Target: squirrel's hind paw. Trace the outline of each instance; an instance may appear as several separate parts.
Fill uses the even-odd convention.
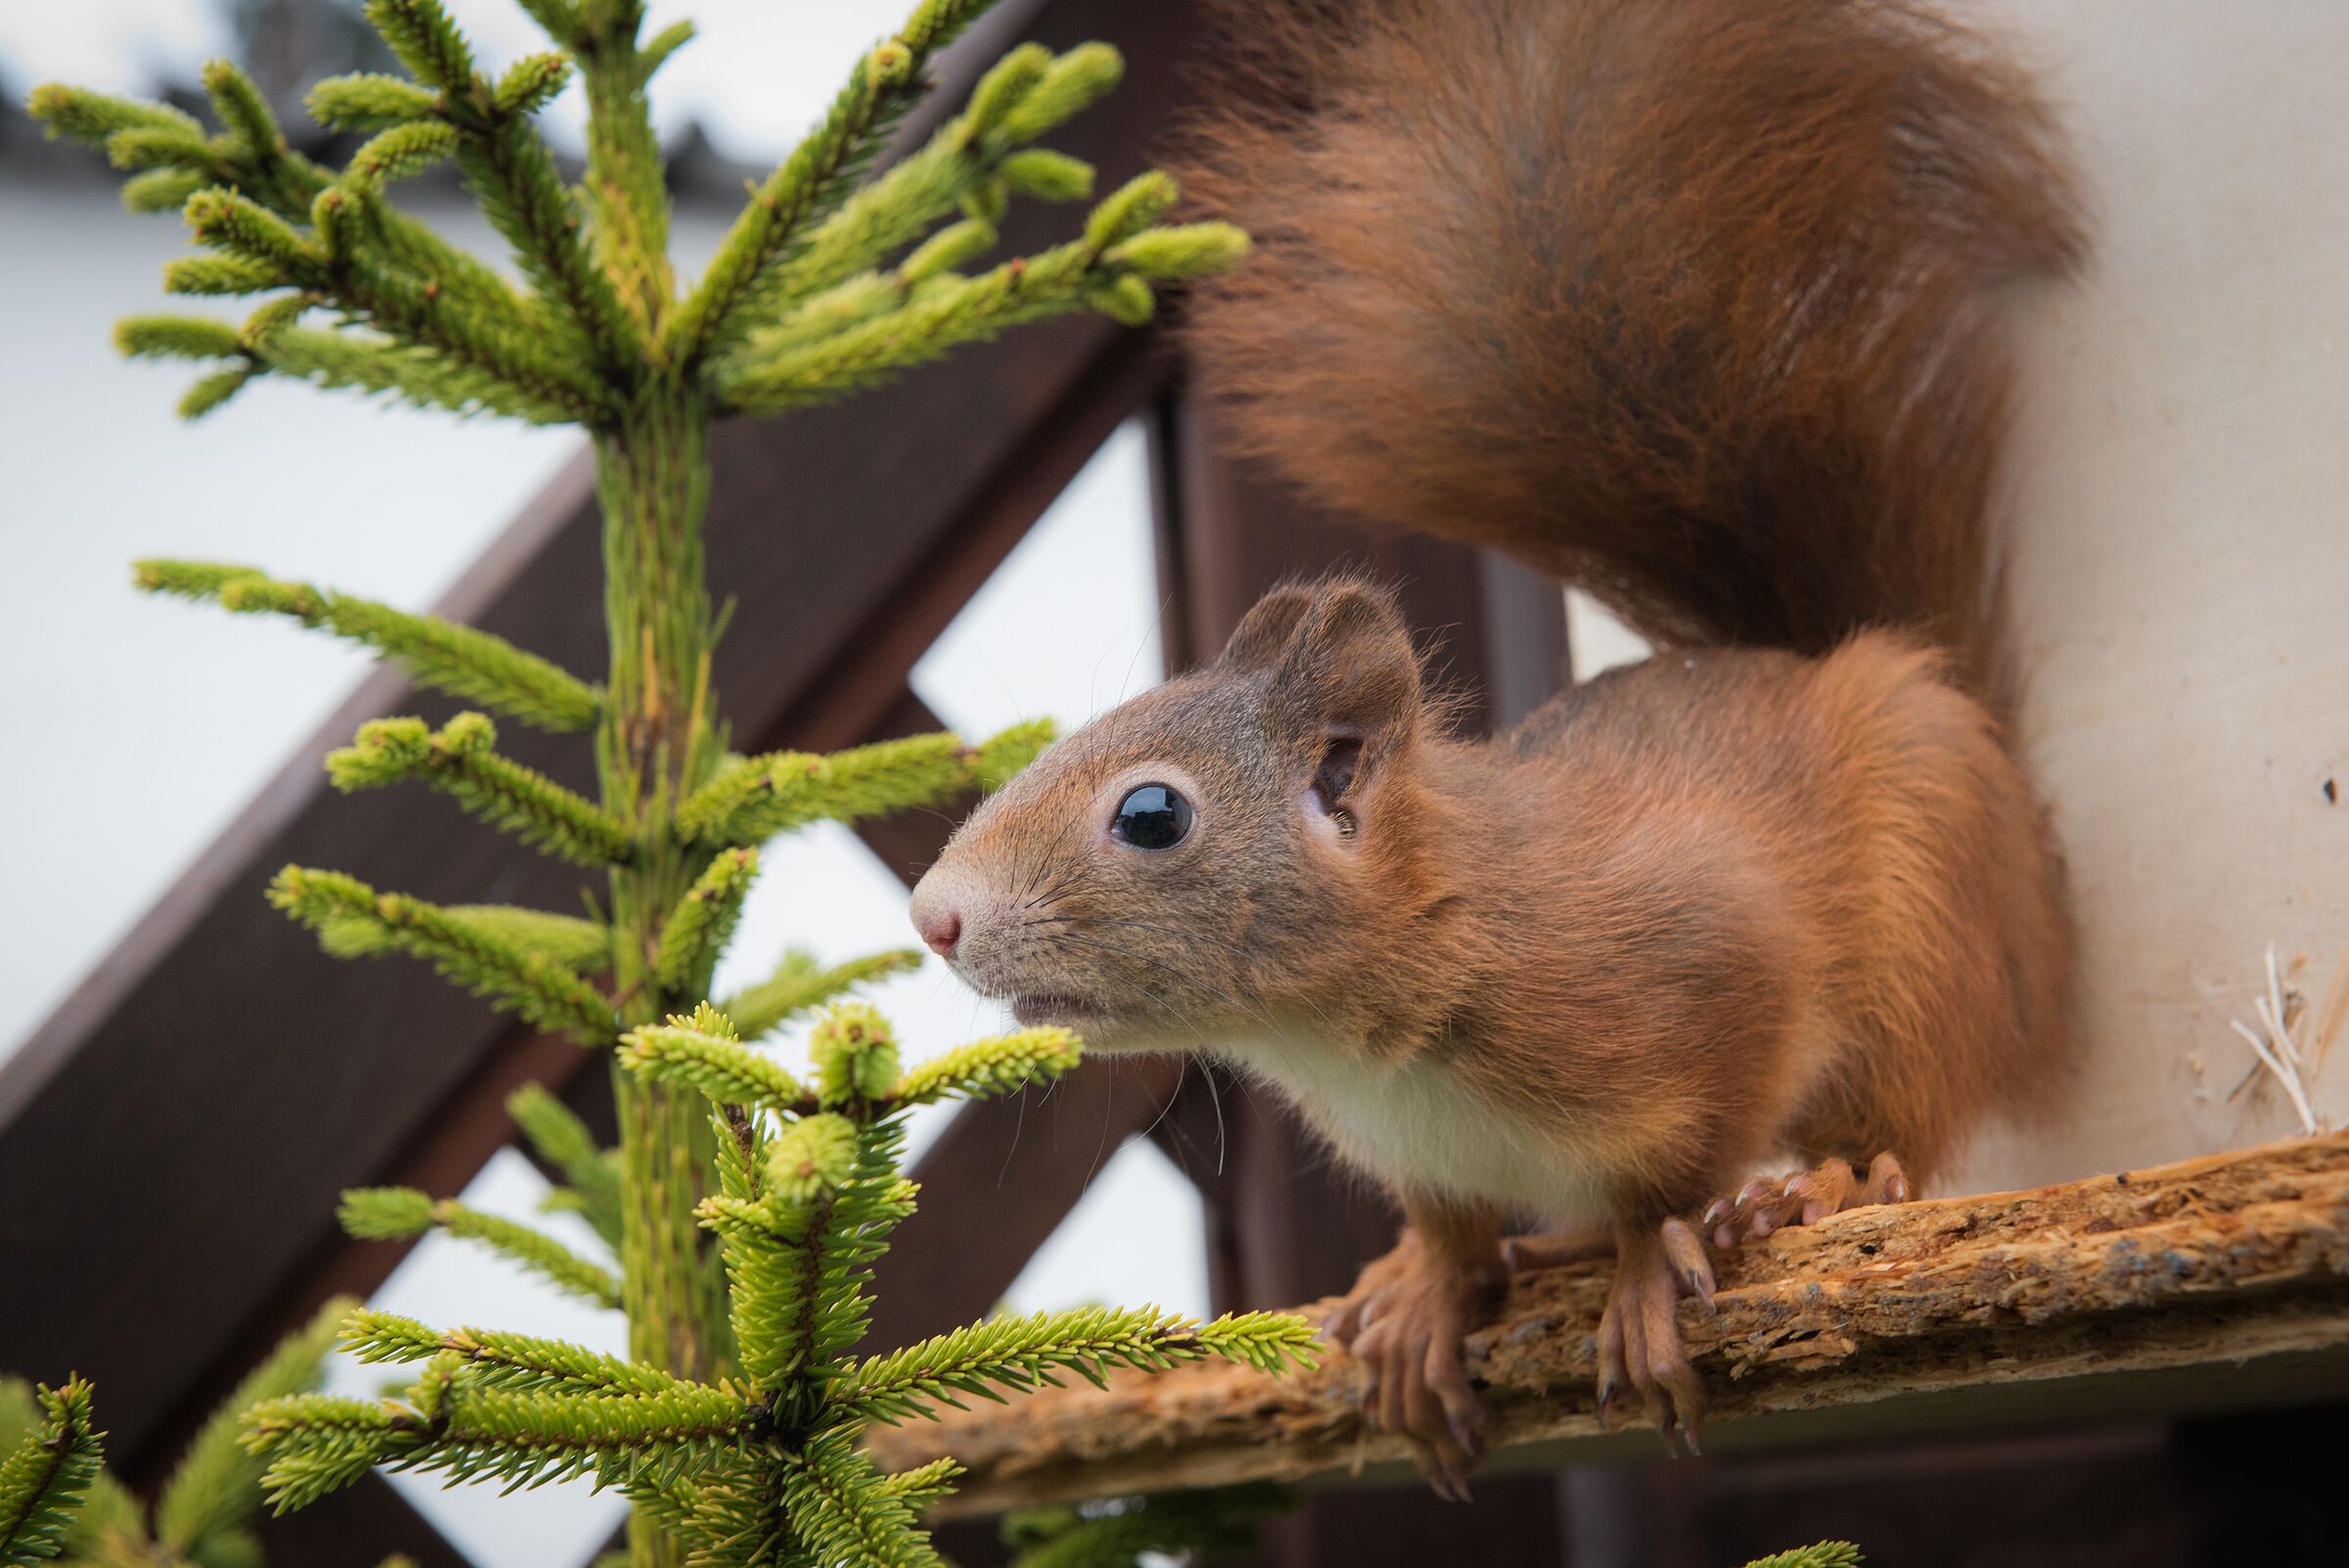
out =
[[[1655,1410],[1669,1447],[1678,1436],[1690,1453],[1698,1453],[1699,1422],[1703,1405],[1702,1383],[1684,1352],[1676,1312],[1683,1297],[1698,1299],[1710,1309],[1714,1279],[1701,1240],[1685,1222],[1675,1218],[1648,1231],[1622,1231],[1617,1238],[1617,1269],[1597,1337],[1599,1420],[1609,1430],[1635,1389],[1643,1405]]]
[[[1779,1180],[1758,1179],[1750,1182],[1733,1197],[1718,1199],[1704,1211],[1701,1222],[1718,1248],[1729,1249],[1748,1239],[1761,1239],[1779,1229],[1798,1224],[1813,1224],[1833,1214],[1869,1205],[1908,1201],[1912,1189],[1899,1159],[1889,1151],[1877,1155],[1864,1176],[1848,1161],[1831,1157],[1813,1170],[1797,1173]]]

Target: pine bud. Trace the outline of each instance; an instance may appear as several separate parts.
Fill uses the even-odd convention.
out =
[[[1028,149],[1005,158],[997,169],[1001,179],[1012,192],[1039,200],[1058,202],[1082,200],[1090,196],[1094,185],[1094,168],[1082,160],[1047,149]]]
[[[164,268],[164,286],[167,293],[201,296],[234,296],[254,293],[276,287],[284,281],[278,270],[267,263],[245,257],[200,254],[173,258]]]
[[[1004,139],[1016,145],[1032,141],[1086,108],[1112,90],[1123,75],[1123,60],[1118,50],[1106,43],[1092,42],[1078,46],[1059,57],[997,128]]]
[[[909,254],[898,269],[901,279],[910,285],[937,274],[955,270],[982,255],[997,242],[997,232],[994,225],[983,219],[971,218],[943,229]]]
[[[1085,225],[1085,242],[1097,253],[1140,233],[1176,203],[1180,189],[1171,175],[1155,170],[1139,175],[1123,186],[1094,208]]]
[[[1136,275],[1125,274],[1095,286],[1086,292],[1087,303],[1125,327],[1142,327],[1150,321],[1155,311],[1155,297],[1148,284]]]
[[[434,1202],[424,1192],[405,1187],[351,1188],[344,1193],[338,1217],[346,1233],[359,1240],[404,1239],[422,1234],[434,1222]]]
[[[434,117],[439,102],[436,94],[410,81],[384,74],[357,73],[323,79],[312,88],[306,99],[309,114],[327,128],[350,132],[372,132]]]
[[[143,316],[121,319],[114,330],[116,349],[131,357],[224,358],[240,354],[243,348],[235,328],[227,323],[204,317]]]
[[[1053,63],[1052,53],[1041,44],[1027,43],[1009,52],[985,74],[973,93],[962,121],[966,135],[974,141],[994,131],[1021,104],[1045,75]]]
[[[355,183],[377,186],[415,176],[455,153],[458,142],[458,130],[443,121],[432,120],[400,125],[382,132],[353,152],[345,176]]]
[[[195,129],[166,125],[145,125],[119,130],[107,137],[105,146],[110,161],[115,168],[145,170],[162,167],[208,166],[213,152],[209,140]]]
[[[573,68],[568,58],[559,53],[548,52],[529,56],[517,61],[500,78],[494,90],[493,100],[499,112],[510,115],[532,114],[561,92],[570,80]]]
[[[853,1174],[856,1156],[856,1129],[846,1117],[825,1113],[801,1118],[787,1126],[770,1146],[766,1174],[770,1191],[785,1202],[806,1204],[843,1186]]]
[[[1211,222],[1148,230],[1119,244],[1106,253],[1103,259],[1144,277],[1163,280],[1199,277],[1227,269],[1246,255],[1250,243],[1247,233],[1228,223]]]
[[[190,196],[210,182],[204,172],[182,168],[153,169],[125,181],[120,196],[127,210],[139,213],[153,213],[180,210]]]
[[[868,1004],[850,1002],[831,1007],[811,1035],[811,1055],[817,1072],[819,1099],[827,1106],[843,1104],[853,1098],[875,1098],[885,1093],[897,1079],[899,1058],[892,1030],[881,1014]]]

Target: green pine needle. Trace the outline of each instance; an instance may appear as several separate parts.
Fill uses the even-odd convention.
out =
[[[399,894],[381,893],[342,873],[288,866],[273,880],[268,895],[273,905],[349,951],[359,931],[365,931],[365,945],[378,951],[398,951],[430,961],[442,976],[540,1029],[564,1035],[582,1044],[602,1044],[611,1038],[614,1022],[611,1004],[587,982],[542,954],[512,945],[479,924],[434,904]]]
[[[1002,1403],[1004,1393],[1059,1385],[1059,1371],[1072,1371],[1104,1388],[1108,1370],[1119,1366],[1153,1371],[1216,1355],[1275,1375],[1294,1365],[1311,1367],[1317,1352],[1313,1327],[1300,1317],[1274,1314],[1226,1314],[1206,1325],[1158,1309],[1082,1308],[982,1322],[852,1365],[828,1396],[836,1408],[852,1417],[896,1424],[912,1416],[935,1417],[937,1404],[966,1408],[955,1396],[964,1393]]]
[[[727,1019],[706,1004],[693,1015],[673,1015],[666,1025],[640,1026],[622,1036],[617,1058],[621,1067],[649,1081],[687,1084],[719,1103],[792,1110],[813,1107],[812,1093],[790,1071],[740,1042]]]
[[[345,1193],[339,1217],[346,1233],[364,1240],[411,1239],[436,1226],[460,1239],[478,1241],[566,1292],[597,1306],[618,1309],[622,1304],[621,1281],[608,1269],[576,1255],[561,1242],[530,1226],[472,1208],[456,1199],[434,1200],[413,1188],[355,1188]]]
[[[1773,1554],[1750,1562],[1746,1568],[1862,1568],[1864,1559],[1858,1546],[1848,1542],[1827,1542]]]
[[[75,1376],[57,1389],[38,1388],[35,1397],[43,1421],[0,1462],[0,1566],[20,1568],[58,1556],[75,1510],[100,1475],[103,1434],[94,1429],[90,1383]]]
[[[1048,1083],[1075,1068],[1081,1058],[1082,1042],[1072,1032],[1058,1027],[1038,1027],[969,1043],[907,1070],[888,1090],[888,1100],[899,1106],[931,1103],[945,1098],[985,1099],[1004,1096],[1029,1085]]]
[[[944,806],[964,795],[999,785],[1047,744],[1051,735],[1049,720],[1015,726],[976,748],[967,748],[951,734],[928,734],[887,741],[825,756],[788,751],[732,760],[677,808],[678,829],[687,839],[708,844],[755,844],[818,819],[850,821],[901,809]]]
[[[403,667],[420,685],[451,693],[550,731],[580,731],[594,727],[602,710],[603,692],[495,635],[436,617],[421,616],[300,582],[276,579],[249,567],[150,558],[136,563],[136,584],[145,591],[216,602],[235,613],[278,613],[369,647]]]
[[[841,1433],[833,1431],[814,1440],[783,1474],[783,1503],[806,1561],[856,1564],[861,1568],[944,1568],[904,1496],[888,1486],[868,1458]]]
[[[656,976],[672,993],[693,994],[705,991],[714,965],[730,941],[759,869],[758,852],[746,847],[721,851],[690,887],[664,923],[655,965]]]
[[[331,783],[345,794],[413,780],[454,796],[469,811],[557,856],[580,865],[612,865],[628,859],[633,848],[627,830],[591,801],[493,752],[495,728],[489,719],[476,712],[457,715],[438,732],[430,731],[422,720],[408,717],[374,720],[361,727],[352,746],[330,753],[325,764]]]

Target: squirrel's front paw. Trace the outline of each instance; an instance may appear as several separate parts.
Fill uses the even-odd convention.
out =
[[[1702,1385],[1682,1346],[1677,1315],[1680,1300],[1690,1296],[1710,1306],[1715,1280],[1701,1241],[1687,1222],[1674,1218],[1653,1229],[1618,1233],[1617,1271],[1602,1317],[1597,1342],[1599,1419],[1604,1430],[1634,1390],[1656,1413],[1669,1445],[1678,1429],[1691,1453],[1698,1453],[1698,1428],[1703,1403]]]
[[[1461,1343],[1498,1281],[1483,1271],[1461,1268],[1420,1248],[1408,1234],[1396,1250],[1370,1266],[1325,1326],[1328,1337],[1362,1362],[1367,1375],[1363,1397],[1365,1417],[1409,1442],[1418,1467],[1437,1493],[1450,1500],[1468,1501],[1467,1472],[1484,1451],[1484,1410],[1465,1372]]]

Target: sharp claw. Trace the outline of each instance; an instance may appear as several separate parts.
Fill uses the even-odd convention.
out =
[[[1699,1222],[1708,1226],[1720,1226],[1729,1216],[1733,1207],[1727,1198],[1716,1199],[1705,1211]]]
[[[1702,1457],[1697,1427],[1693,1422],[1683,1423],[1681,1436],[1690,1456]]]

